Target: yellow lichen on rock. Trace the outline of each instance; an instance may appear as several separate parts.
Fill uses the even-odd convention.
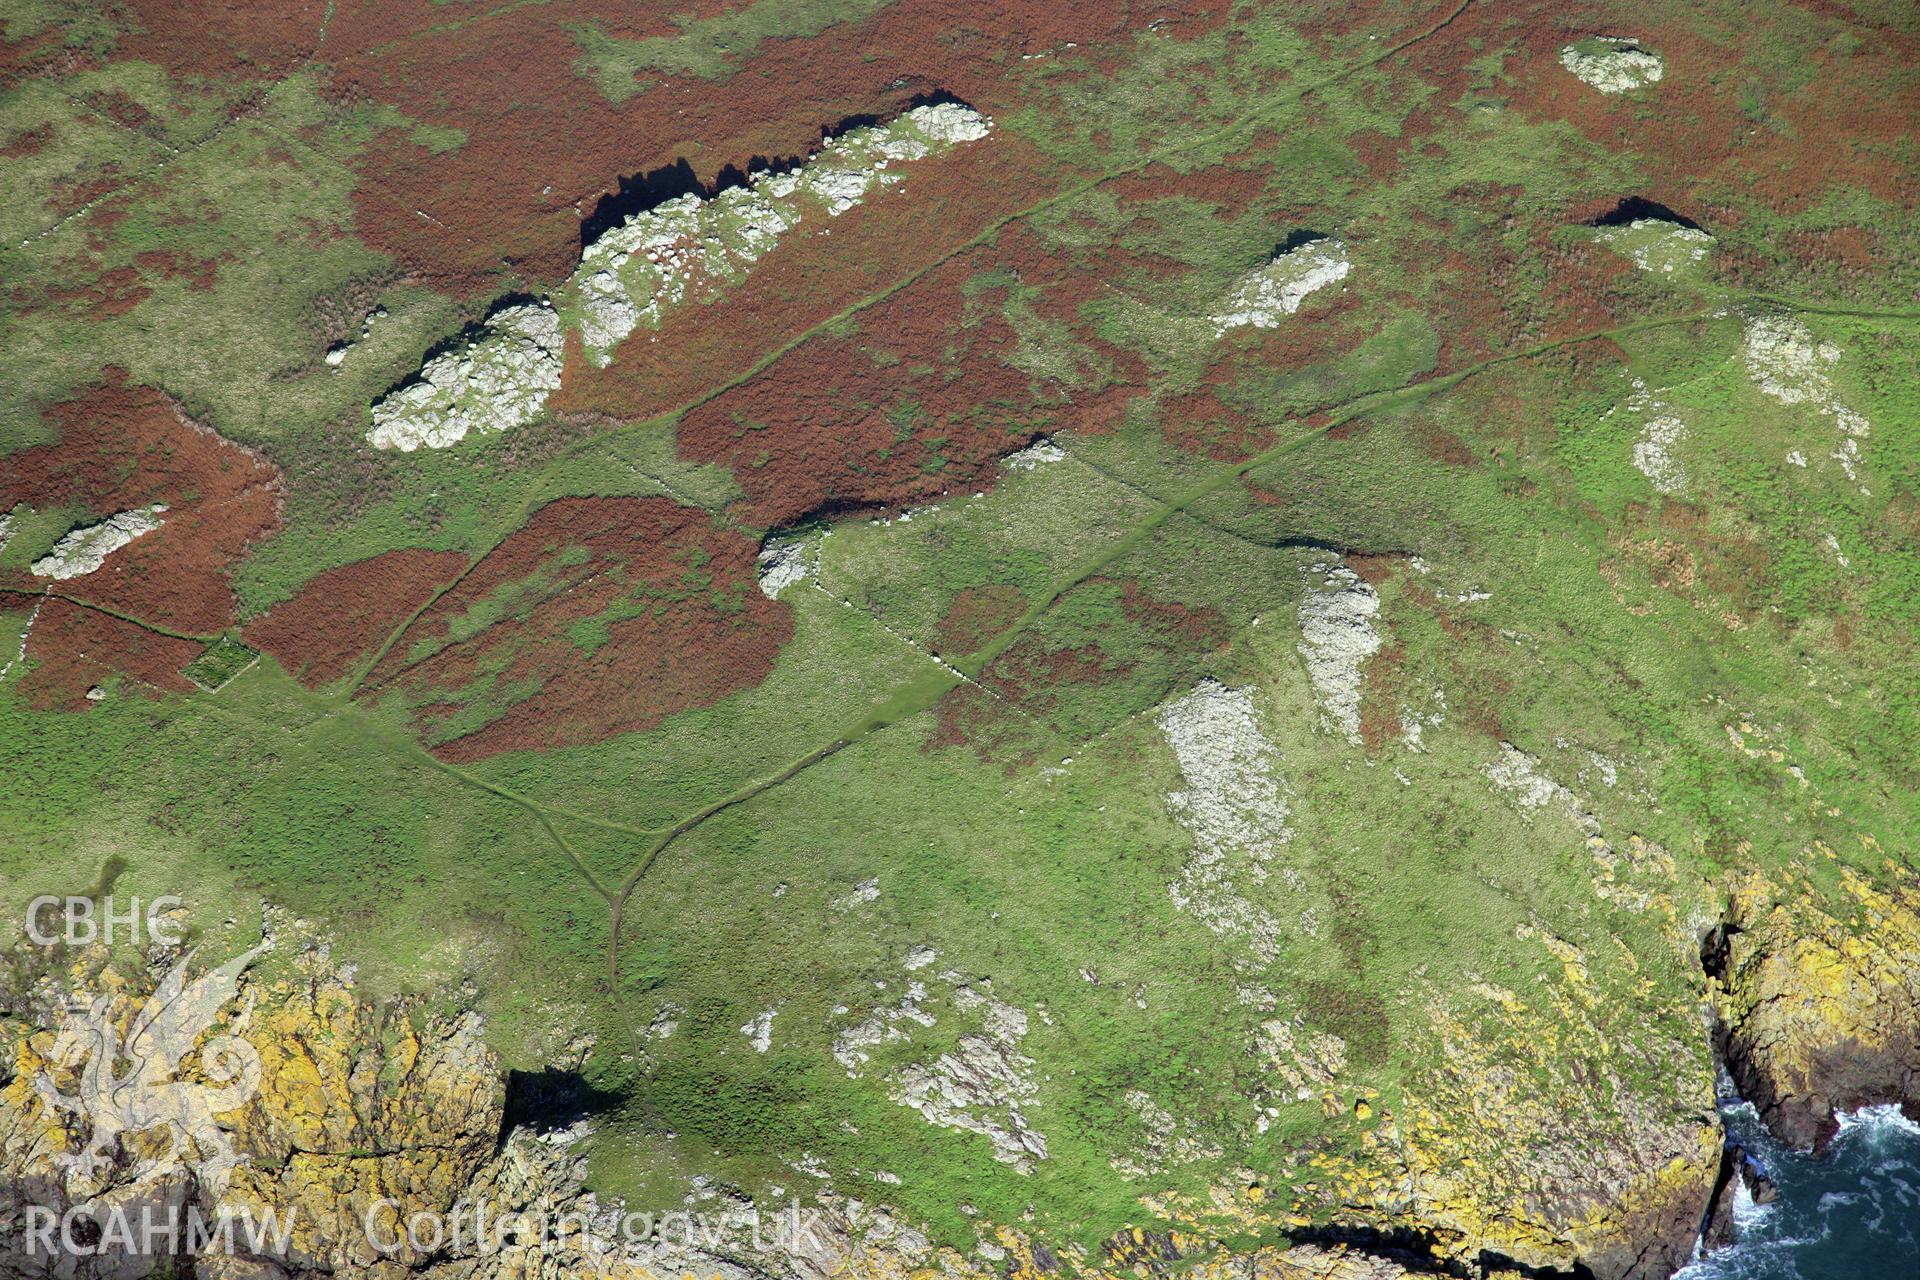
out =
[[[1843,863],[1838,869],[1837,891],[1823,892],[1804,867],[1772,878],[1756,872],[1743,873],[1731,885],[1726,923],[1720,932],[1713,996],[1728,1062],[1739,1086],[1780,1136],[1803,1146],[1832,1132],[1832,1111],[1880,1102],[1920,1102],[1907,1094],[1920,1071],[1920,878],[1887,859],[1877,880]],[[1818,842],[1806,852],[1809,859],[1824,853]]]
[[[1321,1221],[1416,1229],[1444,1259],[1470,1266],[1489,1254],[1523,1266],[1627,1275],[1644,1250],[1675,1266],[1685,1259],[1719,1167],[1720,1134],[1714,1120],[1712,1068],[1703,1044],[1660,1029],[1693,1023],[1683,992],[1656,1020],[1615,1017],[1619,1003],[1599,982],[1580,947],[1538,924],[1522,926],[1519,939],[1540,945],[1549,963],[1526,995],[1493,981],[1470,984],[1467,992],[1427,992],[1430,1048],[1420,1055],[1429,1064],[1410,1076],[1392,1114],[1351,1147],[1318,1152],[1308,1162],[1314,1181],[1299,1186],[1291,1211]],[[1648,1060],[1667,1064],[1659,1079],[1644,1074]]]

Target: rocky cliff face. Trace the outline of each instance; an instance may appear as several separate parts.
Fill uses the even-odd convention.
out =
[[[1798,1146],[1822,1145],[1835,1131],[1834,1111],[1896,1101],[1912,1116],[1920,1116],[1920,879],[1889,860],[1880,884],[1841,867],[1837,892],[1823,894],[1803,871],[1772,879],[1755,874],[1736,881],[1725,922],[1710,936],[1702,956],[1710,975],[1721,1053],[1742,1095],[1753,1102],[1774,1134]]]
[[[1503,991],[1500,1023],[1472,1020],[1453,1010],[1443,1015],[1444,1049],[1408,1093],[1405,1111],[1364,1136],[1361,1158],[1315,1157],[1318,1187],[1296,1207],[1300,1220],[1327,1215],[1389,1235],[1409,1231],[1420,1239],[1435,1266],[1478,1275],[1506,1265],[1529,1274],[1592,1275],[1608,1280],[1660,1280],[1687,1261],[1712,1194],[1721,1151],[1706,1055],[1683,1043],[1616,1041],[1572,1011]],[[1624,1064],[1641,1053],[1673,1074],[1658,1087],[1630,1078]]]
[[[318,948],[260,978],[233,968],[224,989],[182,984],[174,958],[124,979],[95,957],[62,974],[40,974],[0,1021],[0,1274],[81,1280],[132,1280],[152,1274],[153,1259],[115,1250],[84,1222],[74,1232],[84,1251],[34,1249],[34,1214],[91,1206],[92,1216],[229,1217],[281,1231],[196,1260],[192,1274],[205,1280],[277,1280],[345,1274],[380,1280],[651,1280],[669,1274],[727,1279],[1008,1275],[1012,1280],[1156,1274],[1177,1260],[1204,1273],[1274,1280],[1387,1280],[1413,1274],[1587,1274],[1617,1280],[1665,1277],[1686,1260],[1722,1167],[1707,1054],[1692,1045],[1620,1038],[1581,955],[1545,936],[1562,972],[1535,992],[1435,993],[1436,1064],[1410,1084],[1401,1114],[1378,1114],[1354,1156],[1309,1155],[1297,1197],[1280,1204],[1253,1182],[1215,1197],[1252,1227],[1279,1227],[1310,1243],[1234,1254],[1198,1234],[1122,1233],[1098,1252],[1057,1251],[1003,1226],[997,1246],[967,1256],[936,1245],[884,1208],[827,1191],[782,1215],[714,1187],[694,1188],[703,1231],[634,1230],[630,1214],[585,1190],[584,1124],[503,1131],[507,1083],[474,1013],[437,1013],[417,1001],[373,1003]],[[1807,1144],[1832,1131],[1831,1110],[1893,1099],[1920,1111],[1920,884],[1891,864],[1880,883],[1840,870],[1838,895],[1821,896],[1807,875],[1741,878],[1704,954],[1722,1048],[1739,1084],[1784,1137]],[[157,1073],[136,1068],[167,1028],[150,1011],[190,1006],[198,993],[206,1014]],[[82,1026],[110,1029],[115,1071],[90,1083]],[[1634,1057],[1663,1064],[1673,1087],[1655,1090],[1622,1074]],[[257,1068],[257,1087],[237,1108],[223,1108],[236,1063]],[[93,992],[78,1020],[64,992]],[[1175,1221],[1200,1217],[1169,1203],[1152,1207]],[[195,1110],[221,1106],[217,1127]]]
[[[427,1209],[451,1206],[492,1159],[501,1121],[502,1090],[497,1060],[484,1043],[477,1016],[438,1017],[407,1001],[381,1007],[362,1000],[322,953],[312,953],[283,978],[208,991],[170,966],[157,994],[83,962],[70,976],[72,988],[97,992],[84,1019],[44,1007],[13,1032],[0,1082],[0,1254],[24,1274],[111,1278],[147,1276],[142,1250],[116,1250],[111,1226],[98,1241],[84,1222],[72,1231],[87,1252],[46,1251],[27,1206],[60,1214],[89,1205],[95,1222],[132,1223],[157,1254],[173,1250],[172,1238],[139,1227],[143,1210],[179,1228],[189,1207],[206,1223],[222,1217],[287,1229],[286,1240],[266,1250],[301,1272],[381,1275],[358,1224],[382,1197]],[[161,1009],[185,1010],[198,1000],[207,1019],[168,1026]],[[274,1275],[275,1267],[250,1265],[232,1275]],[[121,1136],[87,1156],[104,1130]],[[82,1044],[95,1028],[107,1028],[109,1038]],[[110,1052],[110,1076],[96,1076]]]
[[[1398,1262],[1339,1244],[1234,1255],[1189,1240],[1144,1251],[1145,1236],[1117,1239],[1103,1258],[1053,1251],[1005,1227],[998,1259],[940,1248],[884,1208],[823,1190],[812,1204],[774,1213],[714,1188],[696,1188],[697,1231],[651,1220],[636,1234],[631,1215],[584,1190],[586,1162],[575,1146],[589,1126],[502,1131],[507,1083],[476,1014],[435,1014],[418,1002],[373,1003],[318,949],[273,979],[248,979],[242,963],[198,995],[174,956],[128,979],[90,955],[60,974],[23,975],[0,1027],[0,1275],[69,1280],[135,1280],[189,1266],[197,1280],[283,1280],[344,1274],[378,1280],[653,1280],[668,1275],[730,1280],[861,1278],[903,1280],[935,1268],[949,1276],[1129,1274],[1136,1251],[1160,1270],[1168,1259],[1199,1254],[1202,1270],[1278,1280],[1391,1280],[1408,1274]],[[248,1066],[252,1096],[209,1128],[189,1113],[222,1076],[216,1044]],[[114,1078],[91,1093],[66,991],[93,992],[80,1023],[110,1028]],[[199,999],[206,1018],[152,1070],[156,1007],[182,1008]],[[223,1218],[243,1224],[189,1264],[178,1241],[192,1222],[214,1231]],[[95,1163],[81,1159],[109,1120],[110,1096],[123,1100],[117,1138]],[[114,1223],[161,1223],[162,1235],[116,1240]],[[169,1120],[181,1120],[182,1141],[171,1138]]]

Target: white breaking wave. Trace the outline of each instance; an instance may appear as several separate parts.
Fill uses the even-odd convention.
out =
[[[1892,1132],[1920,1138],[1920,1126],[1906,1116],[1898,1104],[1888,1103],[1864,1107],[1851,1111],[1842,1111],[1834,1113],[1840,1135],[1857,1134],[1870,1139]]]
[[[1734,1244],[1702,1255],[1675,1274],[1675,1280],[1856,1280],[1920,1276],[1920,1127],[1890,1103],[1836,1113],[1838,1133],[1820,1157],[1783,1146],[1763,1127],[1753,1106],[1736,1098],[1723,1098],[1719,1114],[1742,1159],[1751,1158],[1774,1183],[1776,1194],[1769,1204],[1756,1204],[1744,1179],[1736,1179],[1731,1207]]]

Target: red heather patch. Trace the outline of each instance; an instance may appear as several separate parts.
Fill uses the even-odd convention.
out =
[[[1265,196],[1271,176],[1271,158],[1256,151],[1240,157],[1230,157],[1226,164],[1204,166],[1182,173],[1156,160],[1137,173],[1117,177],[1104,185],[1103,190],[1123,210],[1136,210],[1150,216],[1154,203],[1179,196],[1212,206],[1220,220],[1231,224],[1244,215],[1255,201]],[[1312,214],[1301,214],[1300,221],[1308,222]],[[1113,246],[1101,245],[1102,257]],[[1284,225],[1287,219],[1277,219],[1275,225]]]
[[[1356,131],[1345,139],[1346,144],[1367,169],[1371,177],[1378,179],[1392,174],[1417,145],[1441,131],[1445,125],[1441,109],[1430,103],[1424,103],[1410,110],[1402,121],[1397,135],[1388,135],[1378,130],[1369,128]]]
[[[1159,647],[1178,652],[1211,652],[1227,642],[1230,634],[1226,621],[1218,611],[1208,606],[1191,607],[1175,602],[1158,601],[1146,594],[1135,581],[1122,583],[1120,606],[1125,617],[1143,628]],[[1095,578],[1087,580],[1089,586],[1102,584],[1109,580]]]
[[[50,24],[49,26],[17,42],[10,42],[0,39],[0,88],[11,88],[28,74],[40,70],[59,56],[62,48],[60,27]]]
[[[466,294],[494,284],[504,259],[531,281],[557,281],[578,261],[578,206],[588,208],[624,174],[650,172],[688,156],[703,182],[752,158],[803,155],[819,141],[821,128],[860,114],[892,116],[917,94],[944,88],[992,115],[1019,110],[1019,56],[1077,42],[1084,48],[1133,37],[1151,18],[1176,18],[1182,34],[1196,33],[1224,13],[1224,4],[1114,3],[1110,0],[1005,0],[987,13],[965,0],[928,0],[886,6],[865,21],[835,25],[815,36],[766,40],[739,61],[739,73],[714,81],[642,70],[652,87],[614,105],[582,70],[582,50],[569,25],[596,27],[619,39],[677,34],[663,8],[587,0],[569,6],[566,25],[539,7],[500,7],[450,24],[445,7],[429,4],[341,9],[327,35],[336,92],[357,93],[392,105],[417,122],[463,130],[465,143],[436,155],[404,138],[383,138],[358,161],[366,180],[355,189],[356,229],[363,239],[449,291]]]
[[[1778,53],[1765,47],[1787,39],[1761,11],[1725,32],[1723,43],[1708,40],[1681,23],[1638,24],[1628,33],[1665,62],[1663,80],[1635,94],[1603,95],[1559,66],[1559,50],[1581,36],[1617,29],[1618,22],[1585,8],[1555,11],[1547,21],[1495,6],[1474,6],[1451,26],[1448,39],[1428,41],[1409,53],[1426,78],[1443,84],[1440,100],[1470,91],[1476,36],[1495,46],[1511,43],[1520,46],[1505,62],[1517,108],[1536,118],[1564,120],[1607,149],[1630,148],[1644,163],[1653,187],[1681,192],[1676,208],[1730,194],[1751,192],[1779,213],[1804,211],[1837,187],[1856,187],[1904,207],[1913,207],[1916,192],[1903,167],[1892,158],[1920,108],[1920,91],[1909,71],[1916,49],[1911,38],[1882,29],[1856,55],[1842,59],[1811,41],[1804,47],[1814,70],[1807,83],[1785,98],[1760,73]],[[1761,120],[1743,111],[1742,94],[1758,88]]]
[[[1040,637],[1030,632],[1022,636],[991,664],[980,683],[1004,698],[1011,706],[1044,719],[1060,710],[1075,685],[1100,685],[1119,678],[1131,670],[1134,664],[1111,657],[1095,644],[1049,650]]]
[[[567,498],[545,506],[409,627],[375,670],[368,689],[399,691],[416,708],[416,725],[442,759],[463,763],[507,751],[567,748],[653,727],[676,712],[706,706],[763,681],[794,627],[790,607],[762,596],[757,584],[756,544],[741,534],[720,528],[703,512],[659,498]],[[478,711],[480,726],[448,740],[447,720]]]
[[[1912,37],[1835,6],[1805,4],[1702,36],[1691,19],[1629,26],[1624,32],[1664,58],[1666,74],[1658,83],[1626,95],[1602,95],[1559,65],[1560,50],[1585,35],[1622,30],[1618,16],[1579,2],[1548,11],[1471,5],[1441,33],[1382,66],[1398,86],[1387,101],[1409,101],[1413,80],[1432,88],[1429,105],[1415,108],[1397,140],[1374,134],[1348,139],[1375,177],[1389,172],[1443,120],[1458,120],[1453,104],[1504,95],[1515,112],[1536,120],[1563,120],[1605,151],[1631,154],[1643,176],[1630,191],[1589,185],[1571,192],[1567,209],[1547,219],[1556,224],[1586,220],[1634,193],[1699,214],[1713,231],[1735,225],[1730,203],[1753,198],[1781,213],[1797,213],[1851,187],[1911,208],[1918,192],[1899,160],[1906,124],[1920,109],[1920,83],[1904,71],[1920,53]],[[1446,258],[1444,277],[1427,308],[1447,342],[1440,368],[1457,368],[1513,344],[1564,337],[1617,323],[1620,275],[1632,266],[1574,253],[1550,258],[1545,308],[1526,316],[1514,308],[1513,267],[1489,236],[1466,271],[1447,249],[1453,231],[1442,225],[1439,245],[1408,247],[1421,257],[1406,264],[1415,279],[1428,273],[1434,258]],[[1812,69],[1806,83],[1788,93],[1768,72],[1790,41]],[[1502,79],[1489,86],[1471,64],[1493,50],[1505,51]],[[1448,201],[1481,206],[1496,215],[1528,216],[1471,191],[1448,193]],[[1351,10],[1350,32],[1381,22],[1378,5]],[[1743,280],[1739,256],[1727,250],[1719,261],[1723,278]],[[1845,29],[1855,36],[1859,52],[1844,57],[1831,39]],[[1808,7],[1834,20],[1809,19]],[[1545,224],[1532,229],[1538,249]]]
[[[29,612],[40,606],[26,642],[27,670],[19,686],[34,709],[80,711],[93,705],[85,696],[90,688],[110,684],[117,675],[131,683],[121,685],[156,697],[166,693],[190,693],[194,687],[179,671],[204,649],[201,643],[164,636],[71,602],[0,588],[0,609]]]
[[[153,119],[152,113],[137,101],[118,89],[110,89],[87,95],[82,101],[97,112],[129,130],[139,131]]]
[[[1219,394],[1246,371],[1259,384],[1339,358],[1355,349],[1368,335],[1368,328],[1357,323],[1361,304],[1356,294],[1349,294],[1312,300],[1271,330],[1249,327],[1231,332],[1222,340],[1228,354],[1207,373],[1204,385],[1195,392],[1163,400],[1159,407],[1162,434],[1172,445],[1221,461],[1239,461],[1273,446],[1284,423],[1263,420],[1223,400]]]
[[[1414,440],[1428,458],[1443,465],[1464,467],[1478,465],[1479,459],[1468,446],[1452,433],[1430,423],[1422,423],[1415,428]]]
[[[1270,157],[1240,156],[1183,175],[1160,163],[1104,183],[1100,191],[1130,220],[1116,232],[1106,219],[1086,210],[1067,214],[1068,205],[1054,210],[1065,219],[1059,237],[1069,241],[1064,249],[1049,241],[1028,252],[1034,264],[1021,266],[1024,284],[1035,271],[1070,284],[1079,303],[1112,297],[1115,285],[1129,293],[1159,294],[1169,283],[1176,287],[1194,271],[1190,264],[1154,251],[1152,246],[1180,233],[1193,211],[1173,204],[1176,200],[1209,206],[1214,219],[1228,226],[1250,216],[1276,241],[1299,227],[1333,225],[1337,213],[1313,203],[1275,209],[1267,187],[1272,178]],[[1317,319],[1335,313],[1325,295],[1312,302]],[[1244,330],[1226,340],[1231,349],[1249,340]],[[1006,233],[1009,240],[1033,234],[1023,225]]]
[[[1404,644],[1393,642],[1384,646],[1368,659],[1363,671],[1359,729],[1363,745],[1369,754],[1378,755],[1384,747],[1401,734],[1401,673],[1407,655]],[[1347,556],[1347,564],[1359,577],[1378,590],[1399,570],[1405,558],[1399,555],[1358,553]]]
[[[991,483],[998,458],[1037,435],[1088,419],[1106,424],[1123,392],[1115,387],[1074,405],[1063,392],[1039,390],[1011,363],[1019,339],[999,310],[1001,295],[989,289],[969,299],[962,287],[974,271],[1001,264],[978,251],[954,260],[861,314],[858,331],[850,336],[816,335],[755,377],[689,412],[678,425],[678,444],[682,457],[729,466],[748,495],[750,523],[768,527],[787,525],[814,511],[876,509],[930,499],[953,489]]]
[[[1520,327],[1507,312],[1507,295],[1498,282],[1516,271],[1513,255],[1491,239],[1477,250],[1482,260],[1477,260],[1452,247],[1441,249],[1428,315],[1442,339],[1435,369],[1441,374],[1482,361],[1515,345],[1520,338]]]
[[[0,159],[15,159],[28,157],[39,153],[52,138],[51,124],[44,123],[31,129],[16,134],[0,147]]]
[[[961,684],[944,695],[934,708],[935,725],[922,749],[927,752],[950,747],[971,746],[982,761],[1004,760],[1006,772],[1010,775],[1036,759],[1044,738],[1038,728],[1022,717],[1009,713],[1003,704],[973,684]]]
[[[1152,598],[1135,582],[1092,578],[1075,590],[1095,592],[1117,589],[1117,604],[1132,629],[1138,658],[1117,658],[1097,641],[1051,648],[1039,632],[1024,633],[987,667],[978,687],[962,686],[947,694],[935,708],[936,728],[926,749],[963,744],[973,746],[983,760],[1006,759],[1009,771],[1034,759],[1044,740],[1033,721],[1037,720],[1072,739],[1093,734],[1109,726],[1091,721],[1081,695],[1090,688],[1140,677],[1154,681],[1137,691],[1146,701],[1132,710],[1144,709],[1164,696],[1171,683],[1187,678],[1194,663],[1218,651],[1231,636],[1227,621],[1210,606],[1193,607]]]
[[[50,185],[50,194],[44,203],[50,212],[60,218],[70,216],[90,203],[115,191],[124,184],[124,170],[117,161],[107,161],[88,171],[94,176],[84,179],[70,174],[58,176]]]
[[[1878,261],[1880,234],[1872,228],[1856,226],[1842,226],[1815,232],[1792,232],[1784,237],[1784,245],[1795,258],[1808,263],[1836,261],[1849,268],[1872,269]]]
[[[1237,364],[1264,377],[1304,369],[1336,359],[1353,351],[1381,327],[1368,321],[1359,291],[1350,290],[1310,295],[1297,312],[1283,317],[1272,330],[1248,326],[1228,332],[1224,340]]]
[[[59,277],[80,282],[73,284],[24,284],[5,291],[5,299],[27,313],[50,306],[82,312],[95,321],[129,314],[152,294],[154,282],[182,278],[188,289],[198,292],[210,291],[216,283],[220,266],[234,259],[232,250],[210,259],[190,259],[166,250],[142,251],[129,263],[109,268],[103,264],[108,251],[101,236],[90,233],[86,248],[63,259],[56,270]],[[96,207],[89,219],[90,230],[111,225],[125,218],[128,206],[122,196]]]
[[[1129,667],[1112,662],[1095,644],[1049,651],[1037,637],[1027,633],[993,661],[980,686],[960,685],[943,696],[934,709],[935,727],[922,750],[969,745],[983,762],[1003,761],[1008,775],[1035,761],[1048,741],[1042,724],[1050,713],[1059,713],[1078,687],[1096,686],[1123,676]]]
[[[1369,658],[1364,672],[1360,713],[1360,734],[1367,753],[1376,755],[1402,731],[1399,712],[1398,675],[1407,655],[1404,646],[1396,643],[1382,648]]]
[[[1544,337],[1557,342],[1618,325],[1617,307],[1625,285],[1636,277],[1637,268],[1623,256],[1594,241],[1546,249],[1544,255],[1548,271],[1544,298],[1551,315]]]
[[[1402,577],[1400,590],[1408,601],[1431,614],[1452,643],[1435,652],[1447,671],[1444,682],[1451,719],[1497,741],[1508,738],[1500,711],[1514,684],[1510,675],[1513,648],[1494,627],[1467,615],[1455,603],[1444,600],[1420,584],[1416,576]]]
[[[268,653],[307,687],[316,689],[348,675],[356,663],[429,599],[436,589],[455,578],[468,561],[461,553],[408,548],[391,551],[318,574],[290,598],[248,624],[243,634],[246,641]]]
[[[281,478],[268,460],[189,420],[173,401],[151,388],[126,386],[124,370],[108,370],[108,381],[48,411],[58,430],[57,442],[10,455],[0,477],[0,511],[22,502],[44,509],[80,504],[97,520],[127,510],[159,503],[168,506],[161,527],[113,553],[95,573],[54,583],[57,593],[93,602],[170,629],[203,634],[220,631],[232,623],[236,604],[225,571],[243,555],[249,543],[277,527]],[[0,585],[35,591],[47,584],[23,570],[0,577]]]
[[[1378,588],[1390,579],[1406,557],[1393,553],[1352,553],[1346,556],[1346,563],[1351,570],[1370,585]]]
[[[103,271],[92,285],[75,287],[58,286],[48,289],[45,296],[57,302],[76,302],[84,305],[89,317],[98,320],[127,314],[152,293],[141,281],[140,272],[133,266],[123,266]]]
[[[578,359],[570,361],[563,387],[552,402],[557,410],[602,413],[621,419],[646,419],[695,401],[715,387],[747,373],[765,355],[859,302],[938,262],[1010,212],[1034,202],[1059,178],[1058,170],[1022,139],[1000,134],[906,166],[902,187],[879,191],[838,218],[802,224],[753,266],[750,280],[728,292],[722,304],[670,316],[663,331],[640,330],[619,347],[610,366],[599,370]]]
[[[1771,568],[1764,539],[1715,529],[1710,506],[1663,499],[1652,509],[1637,503],[1629,504],[1621,531],[1610,538],[1625,556],[1642,562],[1658,586],[1700,607],[1719,613],[1730,608],[1750,622],[1761,619]]]
[[[283,76],[296,61],[312,55],[330,7],[326,0],[128,0],[125,7],[133,21],[115,51],[116,58],[151,61],[181,75],[204,79],[265,78]]]
[[[1159,411],[1162,433],[1169,442],[1189,452],[1197,452],[1217,461],[1236,461],[1260,452],[1271,445],[1275,436],[1275,429],[1270,425],[1257,422],[1249,415],[1221,401],[1210,387],[1187,395],[1168,398],[1160,403]]]
[[[1004,583],[965,588],[955,594],[945,614],[934,628],[931,646],[936,653],[964,656],[976,652],[1021,617],[1027,608],[1026,596],[1015,587]]]
[[[219,268],[223,261],[231,261],[233,257],[231,250],[217,258],[199,259],[185,258],[171,251],[153,250],[136,254],[133,265],[156,279],[177,278],[187,280],[189,289],[200,292],[210,291],[216,282]]]

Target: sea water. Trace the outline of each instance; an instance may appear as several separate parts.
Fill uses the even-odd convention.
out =
[[[1784,1147],[1768,1133],[1751,1104],[1733,1098],[1722,1103],[1721,1113],[1729,1138],[1758,1163],[1774,1184],[1778,1194],[1769,1204],[1756,1204],[1742,1182],[1735,1186],[1733,1245],[1702,1257],[1678,1273],[1675,1280],[1920,1280],[1920,1126],[1905,1118],[1895,1106],[1876,1106],[1838,1115],[1840,1130],[1820,1157]]]

